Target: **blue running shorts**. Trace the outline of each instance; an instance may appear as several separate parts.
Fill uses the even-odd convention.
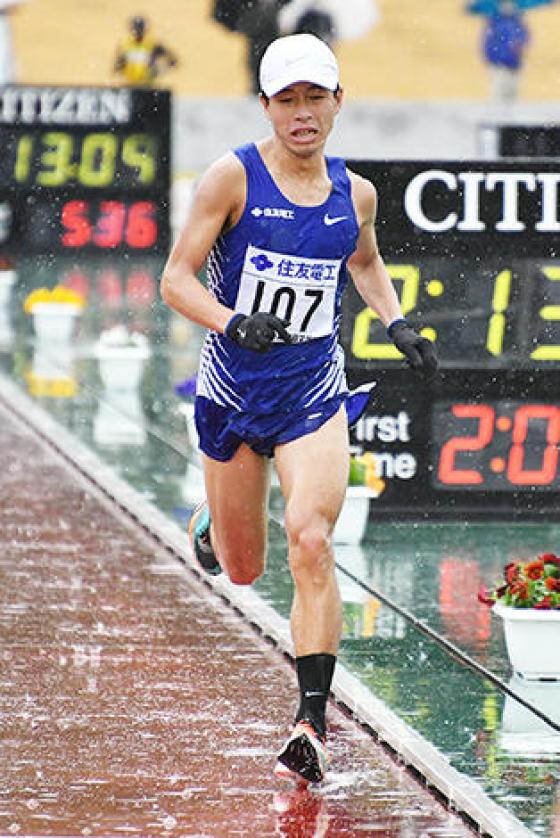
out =
[[[371,396],[371,387],[354,393],[342,393],[327,401],[312,405],[298,412],[290,411],[283,413],[253,415],[238,411],[230,407],[219,405],[203,396],[197,396],[195,402],[195,422],[199,440],[199,449],[212,459],[223,462],[231,460],[240,445],[244,443],[261,456],[272,457],[276,446],[292,441],[315,431],[339,411],[340,405],[345,404],[347,410],[349,425],[355,424],[369,403]]]

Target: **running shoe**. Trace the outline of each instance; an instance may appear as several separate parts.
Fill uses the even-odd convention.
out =
[[[277,763],[274,770],[275,775],[281,779],[293,779],[300,783],[305,782],[318,783],[324,778],[328,765],[328,757],[325,745],[325,740],[319,735],[310,722],[303,720],[297,722],[291,734],[277,758]]]
[[[204,501],[196,507],[190,519],[188,527],[188,532],[192,548],[197,561],[203,570],[210,575],[216,576],[222,573],[222,569],[216,557],[210,541],[210,516],[207,502]]]

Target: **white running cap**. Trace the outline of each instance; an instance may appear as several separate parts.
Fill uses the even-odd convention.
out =
[[[313,35],[302,33],[279,38],[272,42],[265,52],[261,61],[259,74],[261,90],[267,97],[271,97],[290,85],[299,82],[309,82],[333,91],[337,89],[339,82],[339,71],[336,58],[325,42]]]

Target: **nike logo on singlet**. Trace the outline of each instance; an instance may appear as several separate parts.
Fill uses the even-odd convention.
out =
[[[347,216],[330,217],[327,212],[324,216],[324,224],[327,226],[331,226],[340,222],[347,219]]]

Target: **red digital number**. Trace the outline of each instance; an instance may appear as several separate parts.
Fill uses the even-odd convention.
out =
[[[104,248],[114,248],[122,244],[124,227],[126,215],[126,208],[123,202],[117,201],[101,201],[99,209],[99,217],[93,233],[92,240],[95,245]]]
[[[68,201],[62,208],[61,221],[65,231],[62,236],[62,245],[73,248],[86,245],[91,239],[92,228],[88,218],[88,211],[89,207],[88,202],[81,200]]]
[[[467,451],[478,451],[486,447],[492,439],[494,430],[495,410],[488,405],[456,404],[451,407],[452,414],[459,418],[474,419],[478,420],[478,427],[476,435],[472,436],[452,437],[442,446],[438,470],[438,476],[441,482],[447,484],[472,485],[484,483],[484,478],[479,471],[472,469],[456,469],[455,464],[456,454]]]
[[[82,247],[91,243],[99,248],[108,249],[119,247],[124,242],[133,249],[145,249],[155,245],[158,235],[158,227],[156,219],[156,207],[153,201],[138,201],[131,204],[129,208],[121,201],[102,201],[99,205],[99,214],[94,226],[89,220],[91,205],[86,200],[72,200],[63,205],[61,216],[61,222],[64,231],[61,240],[64,247],[75,248]]]
[[[512,435],[512,445],[508,459],[507,470],[507,476],[512,484],[521,485],[549,485],[556,477],[559,456],[558,445],[560,438],[560,409],[553,405],[547,405],[529,404],[518,408],[515,414]],[[530,419],[544,419],[547,423],[546,440],[547,444],[544,450],[542,465],[539,470],[524,470],[525,447]]]
[[[132,248],[147,248],[152,246],[156,242],[158,232],[157,223],[155,219],[155,213],[156,209],[154,203],[150,201],[141,201],[133,204],[130,208],[128,216],[128,221],[126,229],[126,241]]]

